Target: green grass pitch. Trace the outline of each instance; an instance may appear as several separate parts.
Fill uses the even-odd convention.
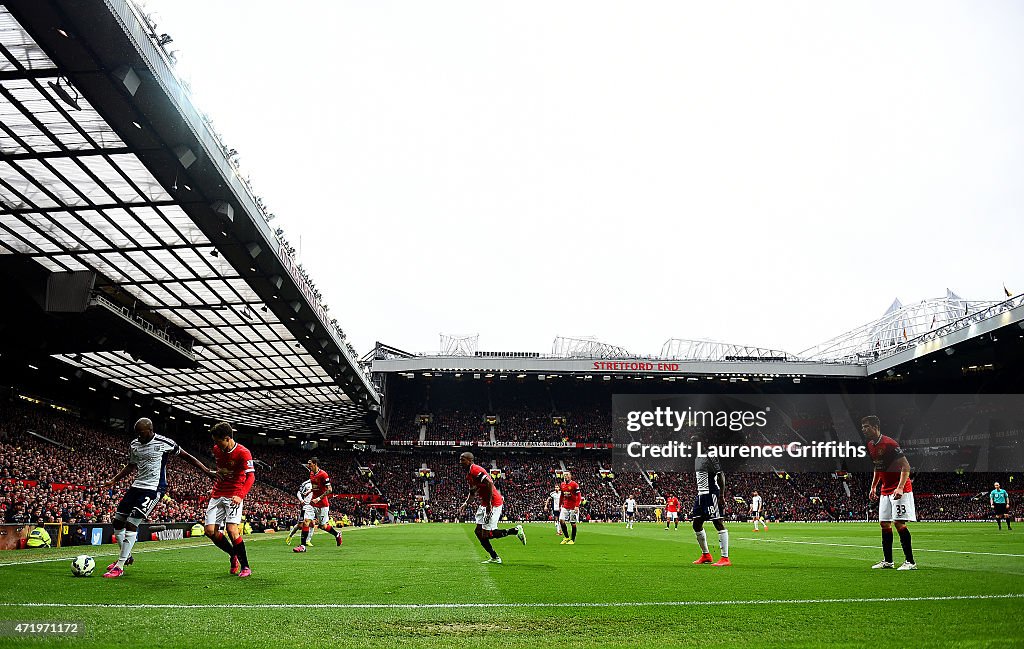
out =
[[[248,553],[255,574],[247,582],[228,575],[228,559],[221,551],[198,540],[138,544],[135,564],[117,581],[100,578],[114,547],[93,548],[99,566],[93,578],[72,578],[69,561],[35,561],[79,554],[75,548],[0,553],[0,620],[80,621],[85,634],[75,638],[31,640],[0,636],[0,646],[177,647],[229,644],[233,647],[303,647],[330,645],[358,647],[544,647],[565,648],[674,646],[993,647],[1024,646],[1024,529],[999,532],[994,524],[912,524],[919,571],[870,570],[880,556],[878,524],[780,524],[756,535],[748,524],[730,525],[732,567],[692,566],[698,552],[691,528],[682,524],[677,532],[649,522],[629,531],[621,524],[583,524],[575,546],[560,546],[552,525],[528,524],[526,548],[513,537],[493,542],[505,564],[483,565],[484,554],[468,525],[408,525],[346,531],[342,549],[323,533],[306,555],[293,554],[280,534],[251,536]],[[717,559],[717,536],[708,524],[708,540]]]

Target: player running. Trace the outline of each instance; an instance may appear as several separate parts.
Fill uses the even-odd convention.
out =
[[[630,494],[624,502],[622,507],[627,529],[632,529],[637,516],[637,504],[634,495]]]
[[[232,426],[226,422],[219,422],[209,430],[214,443],[213,453],[216,460],[218,477],[215,483],[210,497],[205,520],[205,535],[230,556],[230,574],[246,579],[252,574],[248,563],[245,545],[239,529],[243,510],[243,502],[255,482],[254,462],[250,451],[234,440]],[[219,529],[223,523],[227,537]]]
[[[286,545],[290,545],[295,534],[302,529],[305,520],[304,515],[305,511],[305,507],[310,505],[312,498],[312,484],[310,480],[306,480],[301,484],[296,496],[299,502],[299,515],[298,520],[291,529],[286,539]],[[316,524],[309,528],[309,534],[304,544],[308,548],[313,546],[312,539],[316,528]]]
[[[697,493],[692,512],[692,526],[702,553],[693,564],[710,564],[714,566],[732,566],[729,556],[729,536],[723,520],[722,499],[725,489],[725,477],[717,457],[697,457],[695,461],[695,469],[697,485]],[[714,562],[708,547],[706,535],[703,526],[705,521],[711,521],[718,533],[721,556],[718,561]],[[695,435],[694,440],[701,439]]]
[[[137,437],[131,441],[129,461],[113,478],[102,484],[107,488],[113,487],[133,469],[137,470],[136,478],[119,503],[113,518],[113,526],[120,549],[119,559],[108,566],[104,578],[117,578],[123,575],[125,566],[133,564],[132,550],[137,538],[139,525],[148,518],[167,490],[166,467],[171,456],[180,456],[209,477],[216,478],[218,474],[184,450],[170,438],[155,434],[152,421],[147,418],[140,418],[133,427]]]
[[[559,516],[559,520],[564,537],[560,543],[574,545],[577,532],[577,525],[579,521],[579,509],[582,499],[579,484],[572,479],[571,471],[564,471],[562,478],[562,482],[559,487],[561,495]],[[567,524],[571,523],[571,537]]]
[[[1002,529],[1002,520],[1006,521],[1008,531],[1012,530],[1010,517],[1008,517],[1007,512],[1009,505],[1009,497],[1007,491],[1001,489],[1000,483],[996,482],[993,489],[990,493],[990,504],[1000,530]]]
[[[467,480],[471,488],[466,500],[460,507],[460,513],[469,503],[475,490],[480,500],[480,504],[477,509],[475,533],[480,543],[491,557],[481,563],[492,563],[499,564],[503,562],[491,545],[491,539],[503,538],[514,534],[525,546],[526,536],[521,524],[512,528],[502,529],[497,528],[501,515],[503,504],[502,496],[494,484],[490,474],[481,466],[474,463],[473,453],[465,452],[460,455],[460,464],[468,470]]]
[[[765,532],[769,530],[766,522],[763,517],[763,501],[759,493],[755,490],[752,495],[750,506],[750,511],[754,527],[753,532],[760,532],[759,524],[763,524]]]
[[[871,415],[862,418],[861,429],[867,440],[867,450],[875,467],[868,495],[870,500],[879,500],[879,519],[882,537],[883,560],[872,566],[873,569],[894,569],[892,548],[893,544],[892,526],[894,522],[906,560],[897,570],[917,570],[913,556],[910,532],[906,525],[906,521],[916,521],[916,512],[911,482],[909,478],[911,467],[897,441],[880,433],[880,421],[877,416]],[[881,484],[881,498],[876,492]]]
[[[675,529],[678,529],[680,505],[679,500],[671,492],[666,499],[666,531],[670,529],[671,522],[675,522]]]
[[[544,506],[544,511],[548,511],[548,505],[551,504],[552,508],[552,517],[557,535],[562,537],[562,532],[558,515],[560,508],[560,504],[561,492],[559,488],[560,483],[556,482],[555,487],[549,494]]]
[[[302,537],[300,545],[292,550],[296,553],[306,553],[306,547],[310,531],[314,523],[319,525],[323,530],[335,537],[337,546],[341,546],[343,541],[341,532],[333,527],[330,523],[328,495],[333,491],[328,474],[320,468],[318,459],[314,457],[306,463],[310,471],[311,494],[309,503],[303,505],[303,514]]]

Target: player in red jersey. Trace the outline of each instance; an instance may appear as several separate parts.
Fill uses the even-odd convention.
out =
[[[564,535],[560,544],[574,545],[577,532],[577,525],[579,521],[579,510],[582,500],[582,496],[579,484],[572,479],[571,471],[565,471],[559,488],[561,492],[559,520]],[[568,528],[567,523],[571,523],[571,536]]]
[[[301,544],[292,550],[298,554],[306,552],[306,545],[308,541],[308,536],[314,522],[323,530],[333,535],[336,539],[337,546],[342,546],[342,535],[340,531],[333,528],[329,522],[329,504],[328,495],[333,491],[328,474],[320,468],[318,459],[314,457],[307,462],[307,467],[310,472],[310,482],[312,486],[311,502],[303,507],[303,519]]]
[[[242,517],[243,501],[255,482],[255,475],[252,456],[249,450],[235,441],[231,424],[220,421],[209,430],[214,443],[213,453],[216,460],[218,477],[215,481],[209,502],[205,522],[205,534],[231,557],[231,574],[247,579],[251,574],[244,543],[239,527]],[[222,523],[225,527],[229,539],[219,530]]]
[[[879,500],[879,519],[882,537],[883,560],[871,567],[875,569],[889,569],[894,567],[892,552],[893,542],[892,526],[895,525],[906,560],[898,570],[916,570],[916,564],[913,557],[910,532],[906,525],[906,521],[916,521],[916,512],[911,482],[909,478],[911,467],[903,451],[895,440],[881,434],[879,417],[871,415],[863,418],[861,424],[862,432],[867,440],[867,450],[875,467],[869,493],[869,500]],[[881,498],[876,492],[881,485]]]
[[[675,524],[675,529],[678,529],[680,505],[679,501],[675,496],[670,493],[666,499],[666,530],[670,529],[670,524],[673,520]]]
[[[475,533],[480,543],[491,557],[482,563],[502,563],[501,559],[494,550],[491,544],[491,539],[503,538],[514,534],[525,546],[526,538],[522,525],[518,525],[512,528],[497,529],[503,506],[503,498],[486,469],[474,463],[473,453],[466,452],[460,455],[460,464],[468,470],[467,478],[471,491],[460,508],[460,512],[468,505],[475,491],[480,499],[480,504],[476,513],[476,524]]]

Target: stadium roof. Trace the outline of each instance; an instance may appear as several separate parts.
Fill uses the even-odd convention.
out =
[[[966,341],[994,335],[998,330],[1015,324],[1024,330],[1024,293],[999,302],[965,300],[949,290],[945,296],[905,306],[897,299],[882,317],[796,355],[779,350],[707,341],[671,339],[664,344],[660,356],[645,356],[633,354],[623,348],[590,339],[556,337],[552,354],[476,351],[477,337],[460,337],[472,343],[447,348],[440,353],[411,354],[379,343],[371,356],[373,372],[522,372],[564,374],[609,374],[667,376],[698,376],[707,374],[780,377],[868,377],[939,351],[952,355],[954,347]]]
[[[97,275],[90,305],[114,311],[175,349],[186,367],[156,367],[117,350],[59,355],[62,361],[196,415],[267,429],[372,436],[369,424],[380,404],[377,394],[287,248],[270,229],[250,190],[237,176],[226,151],[174,75],[156,34],[151,34],[131,3],[122,1],[80,3],[34,0],[0,5],[0,254],[30,257],[51,272],[94,271]]]

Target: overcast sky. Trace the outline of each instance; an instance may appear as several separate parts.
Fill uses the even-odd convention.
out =
[[[668,338],[704,338],[798,351],[880,316],[896,296],[906,303],[943,295],[947,287],[970,299],[1001,299],[1004,282],[1013,293],[1024,292],[1024,2],[798,3],[373,1],[300,2],[148,0],[161,32],[169,32],[198,107],[210,115],[278,219],[312,277],[360,355],[377,339],[413,352],[438,350],[438,333],[479,333],[481,350],[549,352],[554,335],[592,336],[641,354],[657,353]]]

